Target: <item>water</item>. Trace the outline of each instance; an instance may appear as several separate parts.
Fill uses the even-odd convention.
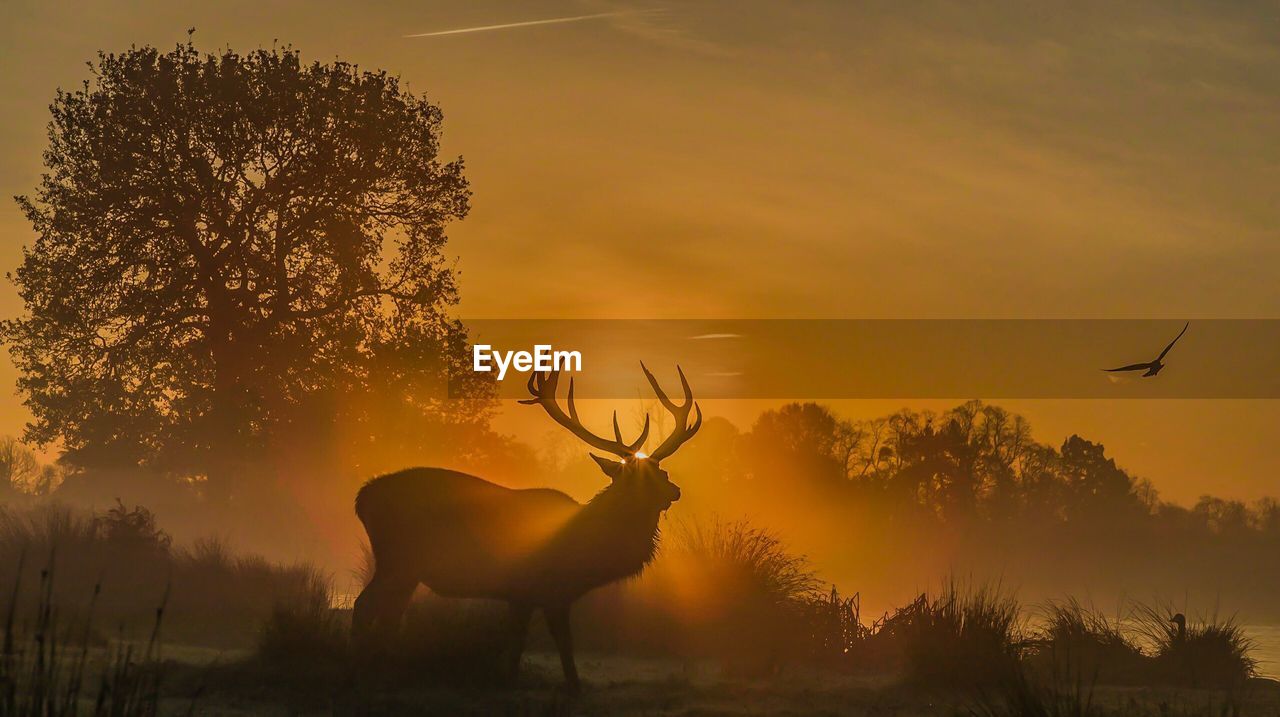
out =
[[[1258,672],[1262,676],[1280,680],[1280,625],[1244,625],[1245,633],[1254,641],[1254,648],[1253,655],[1258,661]]]

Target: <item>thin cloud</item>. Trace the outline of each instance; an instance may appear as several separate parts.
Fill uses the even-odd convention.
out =
[[[687,337],[690,340],[705,340],[726,339],[741,338],[742,334],[730,333],[710,333]]]
[[[409,38],[433,37],[481,32],[556,24],[561,24],[658,12],[658,10],[637,10],[633,11],[620,11],[554,18],[534,20],[431,32],[411,34],[402,37]]]

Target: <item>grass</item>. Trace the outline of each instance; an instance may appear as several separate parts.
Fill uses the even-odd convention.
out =
[[[73,614],[82,597],[101,587],[95,609],[99,624],[146,624],[156,603],[167,597],[166,632],[170,639],[227,648],[253,646],[259,627],[282,599],[316,599],[328,577],[308,564],[278,565],[254,555],[235,554],[225,543],[215,540],[198,541],[192,546],[176,547],[156,524],[156,517],[146,508],[118,505],[113,509],[95,514],[50,504],[21,510],[0,506],[0,584],[34,584],[39,578],[39,568],[19,560],[23,554],[49,556],[59,578],[51,600]],[[24,595],[19,611],[31,611],[37,596]]]
[[[1027,658],[1032,667],[1046,674],[1064,673],[1067,680],[1082,680],[1112,684],[1135,684],[1143,681],[1148,671],[1148,661],[1128,632],[1123,620],[1109,618],[1097,609],[1085,606],[1074,597],[1063,601],[1052,601],[1043,606],[1042,624]]]
[[[786,681],[834,668],[848,678],[884,685],[901,678],[905,694],[935,694],[978,694],[966,708],[979,715],[1072,715],[1155,714],[1145,696],[1136,706],[1095,699],[1097,687],[1112,684],[1237,688],[1255,672],[1248,641],[1233,620],[1197,619],[1179,636],[1165,608],[1134,608],[1129,619],[1110,619],[1072,599],[1046,605],[1038,629],[1028,631],[1020,603],[998,583],[967,583],[953,579],[880,620],[864,625],[858,597],[821,585],[805,557],[792,552],[777,535],[741,520],[678,524],[655,563],[639,579],[605,589],[574,614],[581,669],[603,714],[615,698],[633,701],[661,714],[682,699],[720,705],[775,700]],[[278,566],[214,540],[174,547],[147,510],[122,506],[94,515],[53,507],[21,512],[0,509],[0,576],[14,586],[0,670],[0,714],[69,714],[106,708],[121,715],[154,713],[163,687],[176,696],[172,673],[166,688],[160,678],[155,605],[165,600],[165,635],[205,645],[257,645],[252,658],[185,676],[231,701],[280,706],[292,711],[431,710],[447,714],[563,714],[567,708],[553,694],[561,679],[554,659],[530,658],[517,685],[509,684],[498,668],[506,630],[506,607],[500,603],[422,598],[412,604],[399,639],[380,653],[356,653],[348,643],[348,614],[335,608],[330,577],[308,565]],[[625,674],[609,677],[597,652],[624,654],[637,647],[686,669],[661,683]],[[108,639],[94,624],[155,624],[150,640]],[[1231,700],[1218,704],[1167,703],[1163,715],[1228,714]],[[717,687],[694,684],[691,667],[708,657],[728,679]],[[17,560],[27,553],[53,555],[45,572]],[[531,649],[550,647],[536,620]],[[16,588],[39,585],[38,594]]]
[[[852,597],[843,597],[835,586],[831,586],[829,592],[822,594],[812,594],[800,599],[803,631],[800,635],[804,642],[803,657],[820,665],[835,667],[844,667],[854,664],[861,658],[866,657],[866,644],[875,631],[875,627],[862,624],[860,595],[855,593]]]
[[[728,672],[743,676],[771,675],[808,648],[804,643],[806,608],[822,587],[805,556],[792,552],[776,534],[742,520],[716,519],[678,523],[657,562],[640,581],[640,590],[656,586],[658,595],[648,603],[648,610],[659,613],[648,619],[655,624],[669,624],[682,632],[686,654],[717,657]]]
[[[914,602],[887,619],[873,639],[895,644],[900,652],[905,678],[914,684],[945,688],[969,687],[997,683],[1008,678],[1019,667],[1022,619],[1019,602],[998,583],[968,584],[949,577],[936,592],[923,594]]]
[[[815,593],[821,585],[805,556],[792,553],[777,535],[743,520],[730,521],[718,518],[707,521],[678,522],[674,537],[674,551],[698,562],[712,574],[723,574],[724,579],[772,604],[780,605],[805,599]]]
[[[1213,695],[1107,693],[1098,689],[1096,685],[1077,679],[1073,681],[1040,680],[1019,669],[1007,680],[991,689],[980,690],[965,706],[965,712],[974,717],[1238,717],[1242,712],[1242,701],[1232,694]]]
[[[1170,620],[1174,613],[1172,607],[1138,603],[1134,609],[1136,629],[1151,651],[1152,678],[1156,681],[1194,687],[1237,688],[1256,675],[1257,661],[1250,655],[1254,645],[1233,618],[1219,618],[1216,614],[1187,621],[1183,632]]]
[[[115,717],[151,716],[158,712],[163,671],[159,658],[159,634],[165,607],[156,608],[149,638],[141,649],[123,638],[105,650],[95,645],[92,614],[101,592],[96,587],[90,598],[85,622],[78,629],[61,623],[54,599],[54,574],[47,566],[41,573],[34,605],[34,613],[29,620],[20,620],[18,607],[23,596],[23,585],[20,579],[14,581],[6,614],[3,649],[0,653],[0,715],[44,715],[48,717],[72,717],[83,714],[108,715]],[[77,644],[73,635],[80,635]]]

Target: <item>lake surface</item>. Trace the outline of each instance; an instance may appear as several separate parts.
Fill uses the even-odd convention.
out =
[[[1268,625],[1245,625],[1244,630],[1255,643],[1254,656],[1259,662],[1258,671],[1261,676],[1280,679],[1280,626]]]

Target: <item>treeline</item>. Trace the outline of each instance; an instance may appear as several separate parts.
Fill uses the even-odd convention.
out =
[[[722,419],[708,419],[699,435],[669,466],[685,495],[671,515],[680,519],[702,516],[744,517],[779,533],[811,558],[825,580],[861,591],[874,610],[902,603],[941,573],[1004,576],[1027,600],[1075,595],[1106,605],[1124,597],[1189,601],[1188,611],[1242,610],[1249,619],[1280,620],[1280,504],[1273,497],[1246,502],[1206,496],[1190,507],[1162,500],[1153,483],[1128,473],[1100,444],[1074,434],[1056,446],[1037,441],[1027,420],[998,406],[971,400],[943,413],[905,410],[871,420],[846,420],[818,403],[793,403],[765,412],[745,431]],[[11,495],[45,493],[72,504],[110,505],[116,497],[153,507],[167,525],[189,526],[195,537],[240,523],[239,539],[273,555],[296,555],[297,545],[321,547],[305,554],[335,567],[351,559],[360,536],[348,503],[355,487],[369,476],[408,465],[444,465],[517,486],[550,485],[586,498],[602,485],[598,470],[578,451],[540,450],[493,432],[484,412],[468,421],[415,422],[407,415],[381,416],[373,431],[309,432],[256,475],[255,499],[229,516],[202,508],[201,483],[132,471],[112,473],[42,466],[16,441],[0,442],[0,465]],[[329,549],[312,536],[327,536]]]
[[[1267,496],[1250,503],[1205,495],[1190,509],[1161,500],[1152,481],[1131,475],[1106,454],[1104,446],[1074,434],[1057,447],[1033,440],[1029,421],[1001,407],[972,400],[943,413],[903,410],[885,417],[859,421],[842,420],[818,403],[793,403],[763,414],[744,438],[741,453],[754,468],[740,467],[743,476],[805,481],[820,487],[846,491],[860,498],[943,521],[1029,518],[1066,523],[1119,518],[1154,518],[1183,529],[1196,528],[1215,533],[1263,532],[1280,534],[1280,501]]]
[[[798,547],[815,558],[825,577],[869,592],[886,591],[885,600],[901,599],[935,575],[953,571],[1003,576],[1033,598],[1074,594],[1106,602],[1128,595],[1173,598],[1195,604],[1188,609],[1210,611],[1218,605],[1246,611],[1250,618],[1280,618],[1274,595],[1280,592],[1280,502],[1266,497],[1250,503],[1206,496],[1190,507],[1161,500],[1154,484],[1123,469],[1101,444],[1073,434],[1057,447],[1035,440],[1029,421],[1000,407],[972,400],[942,413],[906,410],[870,420],[845,420],[817,403],[794,403],[763,413],[746,432],[720,420],[707,425],[676,472],[691,486],[715,485],[715,490],[685,491],[703,510],[750,515],[786,531]]]

